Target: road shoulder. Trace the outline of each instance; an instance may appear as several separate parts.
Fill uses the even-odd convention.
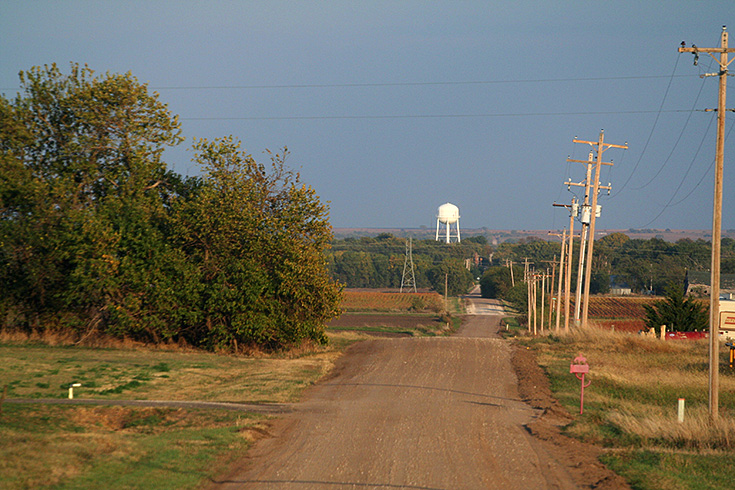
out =
[[[526,425],[526,429],[545,446],[548,451],[554,454],[558,461],[566,466],[570,475],[581,488],[594,488],[600,490],[626,490],[631,488],[624,479],[602,464],[598,459],[604,450],[596,446],[562,435],[562,427],[573,421],[574,417],[565,410],[552,395],[548,379],[537,363],[535,353],[525,347],[514,344],[512,348],[511,361],[518,380],[519,397],[533,408],[542,410],[542,415]]]

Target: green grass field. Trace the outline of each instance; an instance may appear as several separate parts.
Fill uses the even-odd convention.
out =
[[[195,489],[225,471],[231,462],[242,455],[256,438],[267,430],[268,417],[254,413],[219,410],[6,403],[0,406],[0,489]],[[304,389],[327,373],[345,345],[362,338],[353,334],[332,335],[332,347],[299,354],[241,357],[195,352],[136,349],[103,349],[8,342],[0,343],[0,389],[6,385],[6,398],[67,398],[70,383],[82,383],[74,392],[76,398],[107,400],[187,400],[241,403],[288,403],[297,401]]]

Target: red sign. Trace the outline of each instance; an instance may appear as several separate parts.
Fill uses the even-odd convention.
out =
[[[720,311],[720,319],[719,326],[720,330],[735,330],[735,311]]]

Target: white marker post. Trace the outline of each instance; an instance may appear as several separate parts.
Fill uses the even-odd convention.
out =
[[[677,415],[678,421],[679,423],[683,423],[684,419],[685,405],[685,399],[683,398],[679,398],[678,401],[678,408]]]
[[[74,383],[70,385],[68,392],[68,397],[69,399],[73,399],[74,395],[73,394],[73,388],[76,387],[81,387],[81,383]]]

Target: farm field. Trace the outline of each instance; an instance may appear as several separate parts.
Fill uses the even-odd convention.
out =
[[[649,296],[623,296],[619,297],[603,296],[592,296],[590,299],[589,312],[589,316],[593,318],[600,319],[635,318],[645,318],[645,311],[642,305],[652,305],[655,301],[663,299],[663,297]]]
[[[442,313],[444,309],[444,301],[442,296],[434,292],[404,293],[392,291],[360,290],[346,290],[342,304],[343,314],[330,322],[327,327],[329,331],[351,331],[363,333],[372,336],[402,336],[443,335],[451,331],[455,322],[459,323],[459,318],[452,318]]]
[[[442,296],[435,292],[403,293],[393,291],[353,290],[347,289],[344,294],[342,309],[347,312],[390,312],[439,313],[444,309]]]
[[[603,329],[628,332],[638,332],[645,329],[645,318],[646,314],[643,305],[651,305],[655,302],[664,298],[661,297],[649,296],[624,296],[620,297],[602,296],[593,296],[590,298],[589,313],[589,319],[591,324]]]

